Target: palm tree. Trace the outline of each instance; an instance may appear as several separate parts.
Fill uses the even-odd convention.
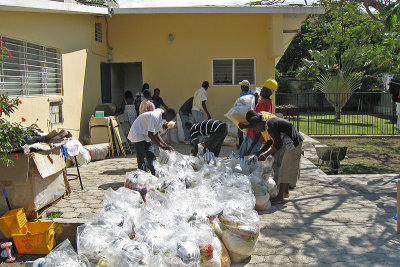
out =
[[[341,115],[341,111],[349,99],[352,95],[354,91],[358,90],[361,86],[361,80],[362,76],[361,73],[355,72],[349,67],[345,64],[341,69],[338,64],[334,64],[329,71],[323,71],[317,76],[317,80],[316,85],[317,89],[324,93],[325,97],[330,104],[334,107],[335,111],[335,119],[340,121]]]

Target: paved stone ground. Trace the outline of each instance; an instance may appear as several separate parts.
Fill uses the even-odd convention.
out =
[[[399,266],[400,236],[396,234],[394,215],[396,211],[396,195],[395,186],[389,182],[395,175],[344,175],[328,176],[313,165],[306,157],[316,156],[311,144],[316,140],[308,139],[304,142],[305,154],[301,162],[301,178],[296,189],[290,192],[290,197],[285,204],[274,206],[268,211],[259,213],[262,227],[257,247],[251,258],[246,262],[232,266],[261,266],[278,265],[301,266],[362,266],[366,265],[383,266]],[[111,187],[115,189],[123,185],[125,178],[125,173],[132,170],[136,167],[136,159],[132,157],[107,159],[97,162],[93,162],[86,166],[80,168],[85,190],[80,189],[78,180],[70,181],[73,192],[71,196],[61,201],[49,210],[63,212],[61,218],[54,221],[72,222],[87,221],[97,211],[102,207],[102,200],[105,190]],[[181,152],[188,154],[191,146],[179,145],[175,148]],[[68,168],[68,176],[71,180],[76,172],[75,168]],[[228,155],[233,147],[223,147],[222,156]]]

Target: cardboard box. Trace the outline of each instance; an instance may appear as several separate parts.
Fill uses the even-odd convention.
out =
[[[61,197],[65,191],[65,187],[63,173],[65,166],[65,162],[59,146],[48,151],[42,151],[27,153],[8,154],[14,162],[14,167],[6,167],[0,164],[0,214],[4,214],[8,209],[2,189],[6,190],[12,209],[20,208],[24,208],[26,212],[37,211]],[[16,156],[18,154],[18,161]]]

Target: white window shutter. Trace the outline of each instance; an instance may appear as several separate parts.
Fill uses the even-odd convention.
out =
[[[233,64],[232,59],[224,59],[222,60],[213,60],[213,85],[232,85],[233,77],[233,72],[232,68]]]
[[[255,84],[255,76],[254,63],[254,59],[235,59],[235,85],[242,81],[243,80],[248,80],[251,84]]]

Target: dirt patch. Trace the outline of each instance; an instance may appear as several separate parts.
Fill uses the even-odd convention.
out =
[[[369,138],[349,139],[317,138],[318,141],[327,145],[338,146],[348,146],[346,157],[341,163],[341,167],[338,174],[371,174],[394,173],[400,173],[400,139],[396,138]],[[320,168],[325,172],[328,173],[329,169],[325,167]],[[317,160],[312,160],[313,164],[317,163]]]

